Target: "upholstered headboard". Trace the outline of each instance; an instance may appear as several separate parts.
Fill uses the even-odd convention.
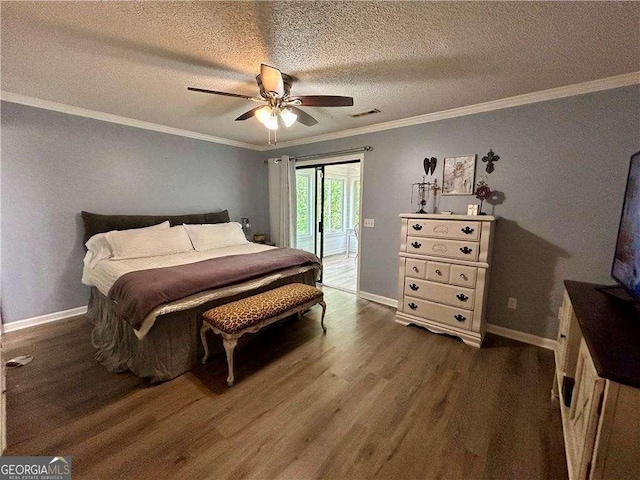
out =
[[[123,230],[146,227],[158,224],[168,220],[172,226],[183,224],[208,224],[230,222],[228,211],[225,210],[220,212],[182,215],[105,215],[92,213],[84,211],[81,212],[84,225],[84,236],[83,243],[86,243],[93,235],[114,230]]]

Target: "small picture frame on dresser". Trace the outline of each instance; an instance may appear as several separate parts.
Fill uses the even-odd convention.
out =
[[[444,169],[443,178],[442,195],[469,195],[473,194],[475,176],[476,158],[476,154],[444,158]]]
[[[478,215],[479,211],[479,206],[476,204],[469,204],[467,210],[467,215],[471,216],[474,215]]]

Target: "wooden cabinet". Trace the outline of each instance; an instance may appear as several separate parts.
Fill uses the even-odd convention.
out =
[[[636,312],[618,304],[596,289],[596,285],[565,281],[567,288],[559,315],[560,324],[556,354],[556,377],[552,394],[560,399],[566,458],[570,480],[603,479],[640,479],[640,361],[640,331]]]
[[[6,376],[2,340],[2,333],[0,327],[0,456],[4,453],[7,445],[6,436]]]
[[[490,216],[445,215],[431,214],[402,214],[401,243],[400,248],[397,322],[404,325],[416,324],[437,333],[445,333],[460,337],[465,343],[480,347],[486,330],[485,316],[489,271],[495,218]]]
[[[578,349],[582,338],[579,329],[578,323],[567,292],[565,291],[562,305],[559,312],[559,329],[557,338],[556,357],[558,367],[560,372],[566,377],[573,379],[576,368],[576,363],[578,356]]]
[[[599,416],[599,406],[602,398],[605,381],[598,376],[585,343],[581,341],[577,362],[575,386],[573,392],[567,423],[567,455],[571,457],[570,463],[578,478],[588,478],[588,471],[590,467]]]

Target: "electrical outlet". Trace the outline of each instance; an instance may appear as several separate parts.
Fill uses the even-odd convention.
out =
[[[370,228],[374,227],[374,219],[364,219],[363,225],[365,226],[363,227],[370,227]]]
[[[513,297],[509,297],[508,299],[507,308],[512,309],[516,309],[517,307],[517,299]]]

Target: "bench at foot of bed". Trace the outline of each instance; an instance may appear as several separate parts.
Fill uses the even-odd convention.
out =
[[[246,333],[254,333],[266,326],[291,315],[302,312],[317,304],[322,306],[321,326],[325,334],[324,318],[326,309],[322,291],[312,286],[299,283],[293,283],[246,298],[210,309],[203,314],[203,323],[200,334],[205,353],[201,363],[206,363],[209,354],[205,331],[210,330],[222,336],[228,364],[228,374],[227,383],[231,387],[234,383],[233,354],[239,338]]]

